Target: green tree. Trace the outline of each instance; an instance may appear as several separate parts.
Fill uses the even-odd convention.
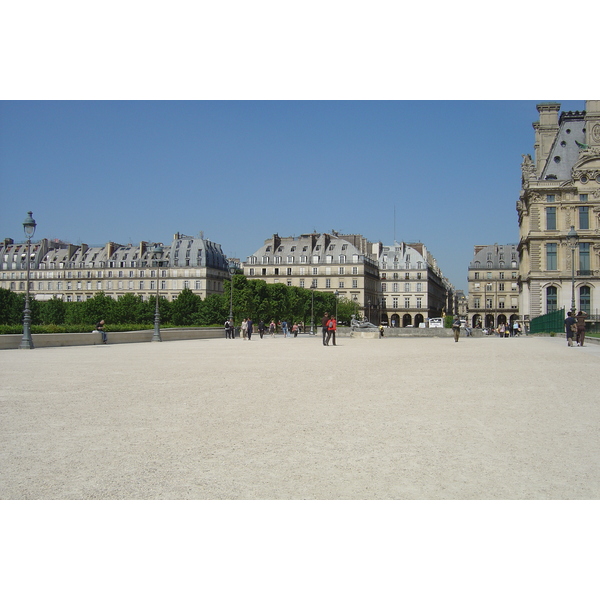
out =
[[[144,321],[144,302],[140,296],[132,293],[126,293],[118,298],[115,304],[111,307],[110,318],[112,323],[121,324],[137,324],[147,322],[153,322],[153,318],[149,321]]]
[[[21,296],[10,290],[0,288],[0,324],[15,325],[21,323],[23,319],[24,301],[24,296]]]
[[[75,303],[83,305],[81,317],[83,319],[80,323],[95,323],[104,318],[107,324],[114,323],[121,323],[116,319],[115,312],[115,308],[117,301],[112,297],[106,295],[103,291],[99,291],[91,298],[82,303]]]
[[[193,293],[191,290],[186,288],[171,302],[171,320],[174,325],[182,326],[191,325],[200,320],[199,309],[201,298]]]
[[[65,323],[66,313],[66,309],[64,301],[55,296],[47,301],[40,303],[40,318],[41,324],[48,325],[52,324],[57,325],[61,325]]]
[[[203,326],[218,325],[222,325],[228,317],[229,311],[229,296],[225,295],[212,294],[208,296],[200,303],[198,312],[199,316],[198,324]]]

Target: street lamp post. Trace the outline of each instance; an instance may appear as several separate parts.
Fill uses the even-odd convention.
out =
[[[160,268],[162,265],[162,257],[164,253],[163,247],[158,244],[155,244],[153,250],[153,261],[156,268],[156,303],[155,308],[154,331],[151,342],[162,342],[160,330],[159,294],[159,282]]]
[[[235,338],[235,329],[233,323],[233,277],[237,269],[236,264],[232,261],[230,261],[228,267],[229,272],[231,276],[230,283],[230,306],[229,317],[230,327],[233,328],[233,338]]]
[[[575,250],[577,246],[579,237],[576,232],[573,225],[571,225],[570,230],[567,235],[567,240],[569,245],[571,249],[572,257],[572,287],[571,308],[571,312],[573,316],[576,312],[575,291]]]
[[[35,233],[36,223],[32,216],[32,212],[28,211],[28,216],[23,223],[24,232],[27,239],[27,253],[26,257],[27,263],[27,273],[26,286],[25,303],[23,323],[23,335],[22,340],[19,346],[20,349],[34,349],[31,333],[31,312],[29,304],[30,269],[31,255],[31,239]]]
[[[317,286],[313,283],[311,286],[311,320],[310,335],[315,335],[314,326],[314,292]]]
[[[337,317],[338,302],[339,294],[340,294],[338,290],[337,289],[334,293],[335,299],[335,320],[337,324],[338,316]]]

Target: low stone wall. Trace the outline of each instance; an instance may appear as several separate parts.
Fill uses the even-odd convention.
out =
[[[453,337],[453,330],[450,328],[384,328],[384,337],[423,337],[428,338],[449,337]],[[376,329],[357,329],[353,330],[349,327],[339,327],[337,335],[342,337],[365,338],[370,339],[379,337],[379,331]],[[481,330],[472,330],[472,337],[483,337]],[[464,329],[461,329],[461,338],[466,336]]]
[[[103,343],[99,332],[88,333],[33,334],[32,335],[34,348],[68,346],[99,345]],[[220,328],[199,328],[195,329],[161,329],[161,341],[170,341],[190,339],[208,339],[224,337],[224,330]],[[116,332],[107,332],[108,344],[151,342],[154,330],[144,330],[142,331]],[[22,339],[22,333],[12,335],[0,335],[0,349],[18,349]]]

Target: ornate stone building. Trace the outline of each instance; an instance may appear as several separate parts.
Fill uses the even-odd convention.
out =
[[[307,234],[296,237],[281,237],[276,234],[264,242],[263,246],[250,256],[243,265],[244,275],[251,279],[261,279],[269,283],[283,283],[287,285],[337,293],[339,297],[357,302],[363,315],[374,324],[382,323],[397,327],[418,326],[430,317],[439,316],[452,304],[453,288],[442,274],[434,258],[421,243],[410,244],[396,243],[391,246],[370,242],[361,235],[346,235],[333,231],[329,234]]]
[[[339,299],[346,298],[358,303],[363,310],[368,306],[377,304],[379,299],[379,278],[378,267],[371,243],[360,235],[341,235],[333,231],[329,234],[305,234],[298,237],[281,237],[277,234],[266,240],[263,245],[243,263],[244,275],[250,279],[260,279],[270,283],[277,283],[339,294]]]
[[[522,187],[517,205],[520,234],[518,249],[520,260],[519,278],[521,315],[527,320],[562,307],[569,308],[573,302],[577,310],[583,310],[590,314],[600,311],[600,100],[588,100],[583,111],[559,113],[560,105],[556,103],[544,103],[537,106],[540,117],[533,125],[535,131],[534,158],[523,154],[522,173]],[[577,244],[571,244],[568,235],[571,230],[578,236]],[[575,278],[575,295],[572,299],[572,274]]]
[[[517,244],[500,245],[495,244],[484,246],[474,246],[474,260],[469,264],[468,275],[468,305],[467,320],[472,327],[491,327],[495,328],[502,323],[507,324],[519,319],[519,294],[518,281],[519,265]]]
[[[158,245],[162,252],[158,268],[155,246],[142,241],[138,246],[117,244],[110,242],[100,247],[91,247],[85,244],[75,245],[45,239],[32,244],[30,259],[30,291],[37,300],[46,300],[55,296],[66,301],[84,301],[100,291],[116,298],[126,293],[135,293],[145,298],[156,295],[157,280],[161,296],[170,300],[176,297],[182,289],[188,288],[202,297],[216,293],[223,293],[223,280],[228,279],[227,260],[219,245],[202,237],[195,238],[176,233],[170,246]],[[17,244],[11,239],[6,239],[0,246],[0,286],[18,292],[25,292],[27,262],[26,243]]]
[[[381,299],[379,307],[379,319],[382,324],[398,327],[417,327],[431,317],[440,317],[448,308],[448,299],[452,296],[449,284],[442,274],[435,259],[421,242],[408,244],[395,242],[394,245],[388,246],[379,245],[379,266]]]

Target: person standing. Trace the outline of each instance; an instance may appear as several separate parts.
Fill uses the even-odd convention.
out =
[[[229,339],[231,336],[231,326],[230,321],[231,320],[227,319],[224,324],[225,336],[226,339]]]
[[[298,334],[298,330],[299,328],[297,323],[294,323],[292,327],[292,329],[293,337],[296,338]]]
[[[103,319],[96,323],[95,329],[101,333],[102,339],[102,343],[105,344],[107,343],[107,334],[104,328],[105,324],[105,322]]]
[[[585,320],[588,315],[583,311],[580,310],[576,316],[577,330],[577,342],[578,346],[584,346],[585,332],[586,332],[585,325]]]
[[[250,319],[252,318],[248,318],[246,324],[247,322],[247,331],[248,341],[251,341],[251,336],[253,332],[253,321]]]
[[[382,324],[380,324],[379,329],[379,337],[382,338],[384,337],[384,328]]]
[[[241,325],[242,335],[243,339],[246,340],[247,338],[247,320],[248,319],[244,318]]]
[[[261,319],[259,322],[258,327],[259,335],[262,340],[263,338],[266,327],[264,321]]]
[[[327,337],[326,344],[328,347],[331,337],[333,340],[333,346],[336,346],[336,331],[337,325],[335,317],[332,315],[327,324]]]
[[[283,320],[281,323],[282,330],[284,338],[288,337],[288,324],[286,320]]]
[[[564,321],[566,333],[567,343],[569,347],[573,346],[573,339],[574,335],[577,330],[577,321],[572,315],[571,311],[567,312],[567,317]]]
[[[276,325],[275,324],[274,320],[272,320],[269,327],[269,333],[272,338],[275,336]]]
[[[322,320],[322,329],[323,341],[323,345],[326,345],[327,331],[327,324],[329,320],[329,317],[327,312],[325,312],[323,317]]]
[[[457,316],[455,316],[452,324],[452,328],[454,336],[454,341],[457,342],[459,341],[460,333],[460,318]]]

